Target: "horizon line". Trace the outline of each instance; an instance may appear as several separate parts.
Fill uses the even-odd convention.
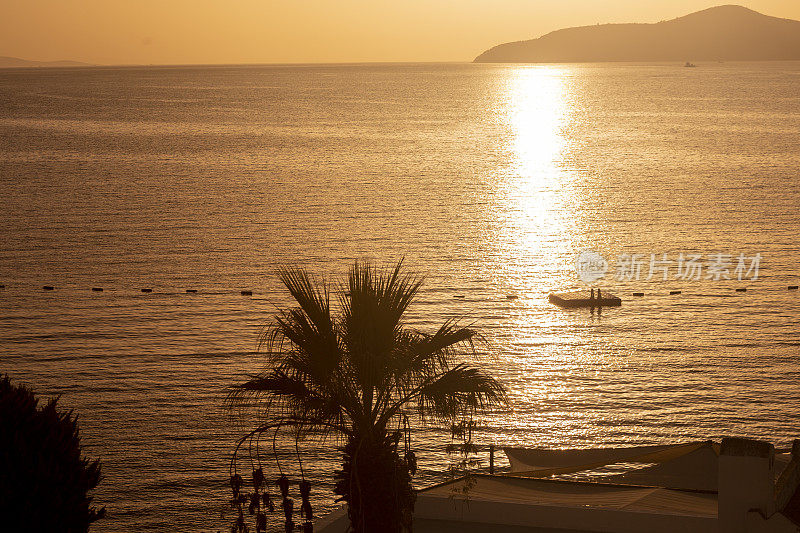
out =
[[[79,69],[102,68],[166,68],[189,67],[248,67],[271,66],[322,66],[329,65],[333,66],[352,65],[402,65],[425,64],[429,65],[444,64],[512,65],[521,65],[618,64],[624,63],[646,65],[669,64],[681,62],[676,60],[652,61],[595,61],[561,62],[496,62],[476,63],[472,60],[428,61],[350,61],[328,62],[275,62],[253,63],[136,63],[102,64],[52,65],[38,65],[0,66],[0,70],[47,69]],[[710,61],[710,63],[750,63],[773,62],[798,62],[800,59],[764,59],[760,60],[738,60]],[[50,63],[47,61],[39,61],[43,63]]]

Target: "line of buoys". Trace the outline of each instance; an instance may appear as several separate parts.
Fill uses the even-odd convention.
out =
[[[800,286],[796,285],[789,285],[786,290],[797,290]],[[683,292],[680,290],[672,290],[668,292],[671,295],[677,295]],[[644,296],[644,292],[633,292],[631,296],[639,297]],[[734,288],[735,292],[747,292],[748,288]]]
[[[241,290],[240,293],[243,296],[253,296],[253,290]],[[509,300],[514,300],[519,298],[519,296],[515,294],[506,294],[505,297]],[[51,291],[55,290],[55,287],[50,285],[44,285],[41,290]],[[91,292],[104,292],[104,288],[100,287],[92,287]],[[154,289],[148,288],[142,288],[139,290],[143,293],[152,293]],[[786,290],[798,290],[800,286],[796,285],[789,285]],[[671,295],[677,295],[683,292],[680,290],[672,290],[668,292]],[[631,296],[640,297],[644,296],[644,292],[633,292]],[[734,288],[735,292],[747,292],[747,288]],[[185,293],[197,293],[198,289],[186,289]],[[453,298],[460,299],[465,299],[464,295],[457,294],[453,296]],[[3,284],[0,284],[0,289],[5,289],[7,285]],[[346,297],[350,297],[350,291],[344,293]]]
[[[252,296],[254,291],[250,290],[241,290],[240,293],[243,296]],[[47,285],[43,286],[41,290],[50,291],[56,290],[54,286]],[[104,287],[91,287],[91,292],[104,292]],[[142,293],[152,293],[154,289],[150,288],[141,288],[140,291]],[[199,292],[197,289],[186,289],[185,292],[192,294]],[[0,289],[6,288],[5,284],[0,285]],[[346,294],[349,296],[349,293]]]

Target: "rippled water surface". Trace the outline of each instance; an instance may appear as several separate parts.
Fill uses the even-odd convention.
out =
[[[408,322],[424,330],[456,315],[482,328],[489,344],[482,361],[511,391],[509,409],[486,415],[479,443],[564,447],[657,442],[738,435],[766,438],[784,446],[800,434],[800,293],[787,290],[800,276],[800,63],[714,63],[690,70],[671,65],[391,65],[0,70],[0,370],[77,410],[88,453],[102,457],[105,477],[96,499],[110,510],[96,531],[224,530],[227,466],[234,441],[243,430],[224,407],[225,387],[261,366],[255,350],[260,328],[286,299],[275,277],[276,266],[298,263],[333,279],[358,257],[388,263],[401,259],[428,279]],[[576,255],[590,248],[610,260],[612,269],[599,286],[623,297],[623,307],[596,312],[559,310],[546,301],[549,291],[583,287],[575,271]],[[680,254],[731,254],[731,279],[676,280],[676,262],[647,281],[651,253],[676,261]],[[416,431],[422,484],[442,478],[448,440],[436,427]],[[323,447],[303,463],[312,477],[325,481],[336,465],[334,451]],[[615,280],[615,260],[624,253],[644,256],[641,279]],[[738,254],[761,255],[758,279],[737,280],[733,272]],[[297,469],[293,448],[279,442],[279,456],[285,468]],[[316,486],[322,510],[332,503],[327,485]]]

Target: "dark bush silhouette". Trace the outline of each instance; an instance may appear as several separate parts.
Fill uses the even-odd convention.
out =
[[[12,385],[7,375],[0,378],[0,530],[20,532],[36,531],[59,532],[86,532],[91,523],[105,515],[105,508],[99,510],[91,506],[92,498],[86,494],[96,487],[101,478],[100,461],[82,458],[77,420],[71,411],[64,412],[57,409],[57,399],[53,399],[40,408],[34,392],[27,387]]]

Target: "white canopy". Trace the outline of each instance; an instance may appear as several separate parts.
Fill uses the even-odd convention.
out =
[[[651,465],[644,468],[634,468],[622,474],[596,476],[594,480],[622,484],[634,484],[679,489],[717,491],[719,445],[709,441],[701,441],[682,444],[613,448],[579,449],[551,449],[503,448],[511,464],[511,476],[540,478],[594,470],[605,466],[622,463]]]

